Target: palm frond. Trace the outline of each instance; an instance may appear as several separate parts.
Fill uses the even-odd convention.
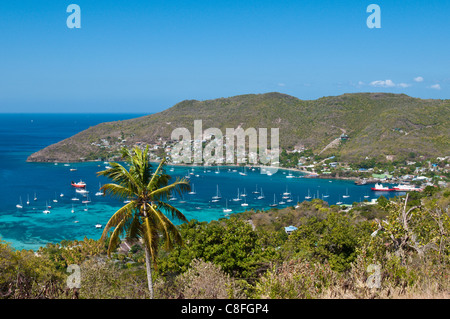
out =
[[[101,171],[96,174],[99,176],[104,176],[110,178],[114,182],[124,187],[128,187],[131,190],[135,192],[139,189],[139,182],[133,174],[132,174],[124,167],[121,164],[112,162],[110,164],[111,168]]]
[[[109,230],[113,227],[117,227],[122,221],[126,221],[132,217],[133,211],[135,207],[135,203],[134,202],[130,202],[116,211],[107,223],[103,231],[102,235],[100,239],[103,241],[106,240]]]
[[[158,209],[162,208],[164,210],[169,213],[171,217],[175,219],[176,218],[182,221],[187,222],[188,222],[187,218],[185,217],[183,213],[181,213],[178,209],[167,203],[162,201],[158,201],[157,204],[158,205]]]
[[[151,206],[150,208],[153,212],[154,214],[157,218],[159,223],[158,223],[164,232],[165,236],[164,235],[165,239],[166,248],[167,250],[171,250],[173,248],[172,237],[174,242],[178,244],[182,244],[182,239],[179,231],[173,223],[161,212],[155,206]]]
[[[187,192],[191,190],[190,185],[188,180],[184,178],[177,178],[176,181],[169,185],[155,189],[150,194],[151,198],[166,200],[169,198],[171,193],[174,192],[180,195],[184,192]]]
[[[128,188],[118,184],[109,183],[111,184],[106,184],[101,187],[100,190],[104,191],[106,196],[108,194],[121,199],[130,198],[134,196],[135,194]]]

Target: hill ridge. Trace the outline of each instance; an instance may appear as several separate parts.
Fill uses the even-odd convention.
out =
[[[117,148],[123,146],[129,147],[139,142],[153,144],[170,139],[171,132],[178,127],[186,127],[192,132],[194,120],[203,120],[203,129],[215,126],[224,132],[225,128],[235,128],[240,125],[244,128],[269,128],[280,127],[280,145],[283,149],[306,148],[318,153],[345,131],[350,138],[326,150],[324,154],[338,154],[345,160],[352,161],[370,156],[382,160],[389,155],[402,157],[412,152],[425,157],[446,156],[450,149],[450,100],[439,100],[414,98],[407,95],[381,92],[347,93],[336,96],[328,96],[313,100],[303,100],[287,94],[276,92],[256,94],[248,94],[204,100],[184,100],[163,111],[129,120],[102,123],[32,154],[27,160],[31,162],[74,162],[86,160],[102,160],[112,157]]]

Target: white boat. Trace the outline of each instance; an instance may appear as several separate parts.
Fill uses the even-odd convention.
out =
[[[62,193],[61,192],[60,197],[64,197],[64,194]]]
[[[29,205],[30,204],[29,195],[27,195],[27,200],[26,204]]]
[[[221,173],[220,172],[218,166],[217,169],[215,172],[217,174]]]
[[[393,189],[388,187],[385,187],[381,184],[376,183],[374,187],[370,188],[374,191],[393,191]]]
[[[86,207],[85,205],[84,211],[88,211],[88,205],[86,203]]]
[[[70,200],[75,201],[79,201],[80,199],[76,197],[74,197]]]
[[[20,203],[16,205],[17,208],[22,209],[23,207],[22,200],[20,196],[19,202]]]
[[[91,203],[91,201],[88,195],[87,198],[87,199],[82,201],[83,204]]]
[[[217,186],[217,191],[216,196],[213,196],[212,198],[213,200],[217,200],[221,199],[221,197],[218,185]]]
[[[102,228],[102,225],[100,224],[96,224],[95,227],[98,228]]]
[[[237,192],[237,198],[233,198],[233,201],[241,201],[242,199],[241,197],[240,199],[239,189],[238,187]]]
[[[72,204],[72,208],[71,213],[74,213],[75,212],[74,207]]]
[[[239,173],[240,175],[245,176],[247,175],[246,171],[246,167],[244,165],[244,171]]]
[[[261,192],[260,196],[257,197],[258,200],[264,199],[265,197],[263,193],[263,189],[261,187]]]
[[[76,189],[75,192],[81,194],[87,194],[90,192],[84,189]]]
[[[292,194],[289,192],[288,191],[287,185],[286,187],[286,192],[283,193],[283,196],[288,196]]]
[[[244,197],[246,197],[247,196],[245,187],[244,189],[244,192],[239,196]]]
[[[348,194],[348,187],[346,190],[346,195],[343,195],[343,198],[349,198],[350,196]]]
[[[51,207],[47,205],[49,204],[46,202],[46,207],[43,212],[44,214],[48,214],[51,213],[49,209]]]
[[[100,190],[101,188],[101,183],[99,183],[99,191],[95,193],[95,196],[102,196],[105,194]]]
[[[310,191],[308,188],[308,195],[304,197],[306,198],[304,199],[311,199]]]
[[[290,171],[289,174],[285,177],[288,178],[293,178],[294,177]]]
[[[228,200],[226,200],[226,208],[224,209],[223,210],[224,213],[232,212],[232,209],[229,209],[227,205]]]
[[[276,203],[276,196],[274,193],[274,203],[269,205],[271,207],[275,207],[279,205]]]
[[[57,197],[55,192],[55,200],[54,198],[53,202],[56,203],[58,202]]]
[[[194,195],[196,194],[195,190],[195,186],[196,185],[192,184],[192,188],[190,192],[187,194]]]
[[[260,192],[258,190],[258,185],[256,185],[256,187],[255,191],[251,192],[254,194],[259,194]]]
[[[248,205],[247,201],[246,203],[246,199],[244,196],[244,203],[241,204],[242,207],[247,207]]]
[[[35,192],[34,195],[34,201],[37,201],[37,196]]]

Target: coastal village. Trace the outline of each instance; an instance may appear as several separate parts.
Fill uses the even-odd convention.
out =
[[[359,163],[351,163],[339,160],[338,156],[322,157],[311,150],[302,147],[291,150],[285,150],[281,151],[278,162],[271,163],[281,168],[297,170],[305,173],[307,178],[326,178],[355,180],[355,184],[381,183],[413,185],[418,188],[429,186],[448,187],[450,179],[450,156],[442,156],[430,159],[410,153],[410,158],[402,161],[395,161],[393,156],[386,155],[386,161],[378,162],[368,157]],[[171,152],[176,141],[168,141],[161,138],[155,143],[136,142],[133,146],[143,148],[148,145],[151,161],[159,161],[165,157],[168,162],[173,165],[183,164],[171,160]],[[92,144],[111,155],[107,160],[111,161],[118,160],[117,153],[123,146],[127,146],[127,140],[122,137],[116,139],[104,139]],[[199,141],[191,140],[189,144],[201,143],[203,149],[209,140]],[[347,134],[342,134],[339,139],[344,141],[350,138]],[[248,154],[248,158],[255,158],[258,154]],[[204,165],[211,165],[210,162]],[[196,156],[193,151],[192,156]]]

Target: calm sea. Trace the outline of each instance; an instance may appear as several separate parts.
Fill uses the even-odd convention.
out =
[[[95,176],[97,172],[105,168],[104,162],[70,164],[60,163],[27,163],[26,159],[32,153],[99,123],[134,118],[140,116],[136,114],[0,114],[0,238],[10,243],[15,249],[31,249],[35,250],[49,242],[55,243],[65,239],[100,238],[103,228],[96,228],[97,223],[104,227],[110,216],[124,203],[118,200],[95,195],[100,185],[109,181],[104,178]],[[171,200],[171,204],[180,209],[189,220],[209,221],[225,217],[224,208],[228,207],[234,213],[252,209],[269,209],[270,204],[284,200],[285,204],[277,207],[292,206],[309,194],[311,198],[321,198],[333,204],[339,201],[348,204],[366,199],[376,198],[379,194],[371,192],[369,185],[357,186],[350,181],[301,178],[302,174],[293,171],[294,178],[287,178],[289,171],[281,170],[271,176],[261,174],[258,168],[246,170],[245,175],[242,168],[224,167],[216,169],[197,167],[177,167],[167,167],[168,172],[172,177],[189,176],[195,193]],[[89,198],[75,192],[69,182],[81,180],[86,181]],[[216,202],[211,201],[216,194],[218,188],[222,199]],[[265,199],[257,199],[256,190],[264,195]],[[43,213],[47,206],[51,206],[49,215]],[[283,199],[283,193],[290,193],[290,198]],[[87,199],[92,201],[86,205],[81,202]],[[16,207],[21,201],[23,208]],[[341,196],[349,194],[346,199]]]

